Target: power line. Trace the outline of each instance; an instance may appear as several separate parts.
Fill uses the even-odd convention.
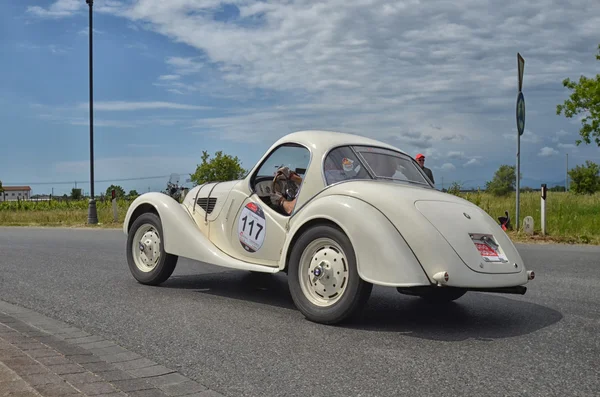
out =
[[[69,181],[59,181],[49,182],[21,182],[17,183],[11,182],[3,182],[3,185],[7,186],[12,185],[54,185],[71,184],[78,183],[76,184],[84,183],[82,184],[89,183],[89,181],[73,180]],[[103,183],[116,182],[129,181],[155,179],[168,178],[172,175],[165,175],[161,176],[138,177],[132,178],[123,178],[100,180],[95,180],[95,182],[105,182]],[[193,173],[181,173],[178,175],[190,175]]]

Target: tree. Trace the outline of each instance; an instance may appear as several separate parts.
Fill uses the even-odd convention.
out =
[[[205,151],[203,151],[201,164],[197,166],[196,170],[191,176],[191,181],[198,185],[206,182],[223,181],[228,181],[240,179],[245,175],[247,171],[243,169],[237,156],[233,157],[222,153],[222,151],[217,151],[214,158],[209,161],[209,154]]]
[[[2,182],[0,179],[0,193],[3,193],[4,191],[2,184]]]
[[[555,192],[565,192],[566,190],[565,186],[556,185],[548,189],[548,191]]]
[[[451,185],[447,192],[450,194],[456,195],[456,196],[460,195],[462,188],[463,187],[461,182],[459,181],[453,181]]]
[[[74,200],[80,200],[82,197],[82,189],[80,188],[72,188],[71,194],[71,198]]]
[[[105,196],[112,198],[112,191],[114,188],[115,192],[115,198],[121,198],[125,196],[125,192],[123,188],[121,186],[117,185],[113,185],[111,184],[107,189],[105,194],[107,195]]]
[[[564,117],[571,118],[580,113],[587,114],[582,120],[582,126],[579,132],[582,139],[575,140],[578,146],[583,142],[589,145],[593,137],[595,142],[600,147],[600,74],[597,74],[595,78],[588,78],[584,76],[580,76],[579,82],[572,81],[568,78],[563,80],[563,86],[572,91],[570,98],[557,106],[556,112],[559,116],[564,110]],[[600,60],[600,45],[598,45],[598,54],[595,59]]]
[[[140,195],[138,193],[134,188],[134,190],[130,190],[128,194],[129,199],[130,198],[134,198]]]
[[[501,165],[497,171],[495,172],[494,177],[491,181],[486,182],[486,190],[496,196],[502,196],[506,195],[515,190],[516,178],[516,167],[507,165]]]
[[[600,190],[600,166],[587,159],[585,166],[580,165],[568,171],[569,176],[571,177],[570,190],[577,194],[592,194],[599,190]]]

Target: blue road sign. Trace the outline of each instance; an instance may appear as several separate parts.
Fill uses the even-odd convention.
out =
[[[519,92],[517,99],[516,112],[517,129],[520,136],[523,135],[525,122],[525,102],[524,97],[522,92]]]

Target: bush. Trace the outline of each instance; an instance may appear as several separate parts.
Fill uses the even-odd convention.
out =
[[[580,194],[592,194],[599,190],[600,190],[600,166],[588,160],[585,166],[578,166],[568,171],[571,181],[570,189],[573,193]]]

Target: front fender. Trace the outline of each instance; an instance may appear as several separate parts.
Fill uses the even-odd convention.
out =
[[[354,249],[357,261],[358,273],[362,279],[371,283],[386,286],[400,286],[407,287],[412,286],[431,285],[424,271],[410,248],[390,221],[377,209],[364,201],[354,197],[339,195],[331,195],[313,200],[290,219],[290,229],[289,236],[282,251],[282,266],[285,265],[289,250],[293,248],[291,244],[297,235],[303,231],[308,223],[321,219],[327,220],[336,224],[343,230],[350,240]]]
[[[123,226],[123,230],[127,235],[130,222],[142,214],[153,210],[157,212],[162,224],[163,232],[162,238],[165,252],[198,261],[230,268],[253,271],[275,273],[278,269],[242,261],[232,257],[223,252],[212,243],[198,227],[196,223],[184,206],[169,196],[156,192],[150,192],[141,195],[132,202],[126,214]]]

